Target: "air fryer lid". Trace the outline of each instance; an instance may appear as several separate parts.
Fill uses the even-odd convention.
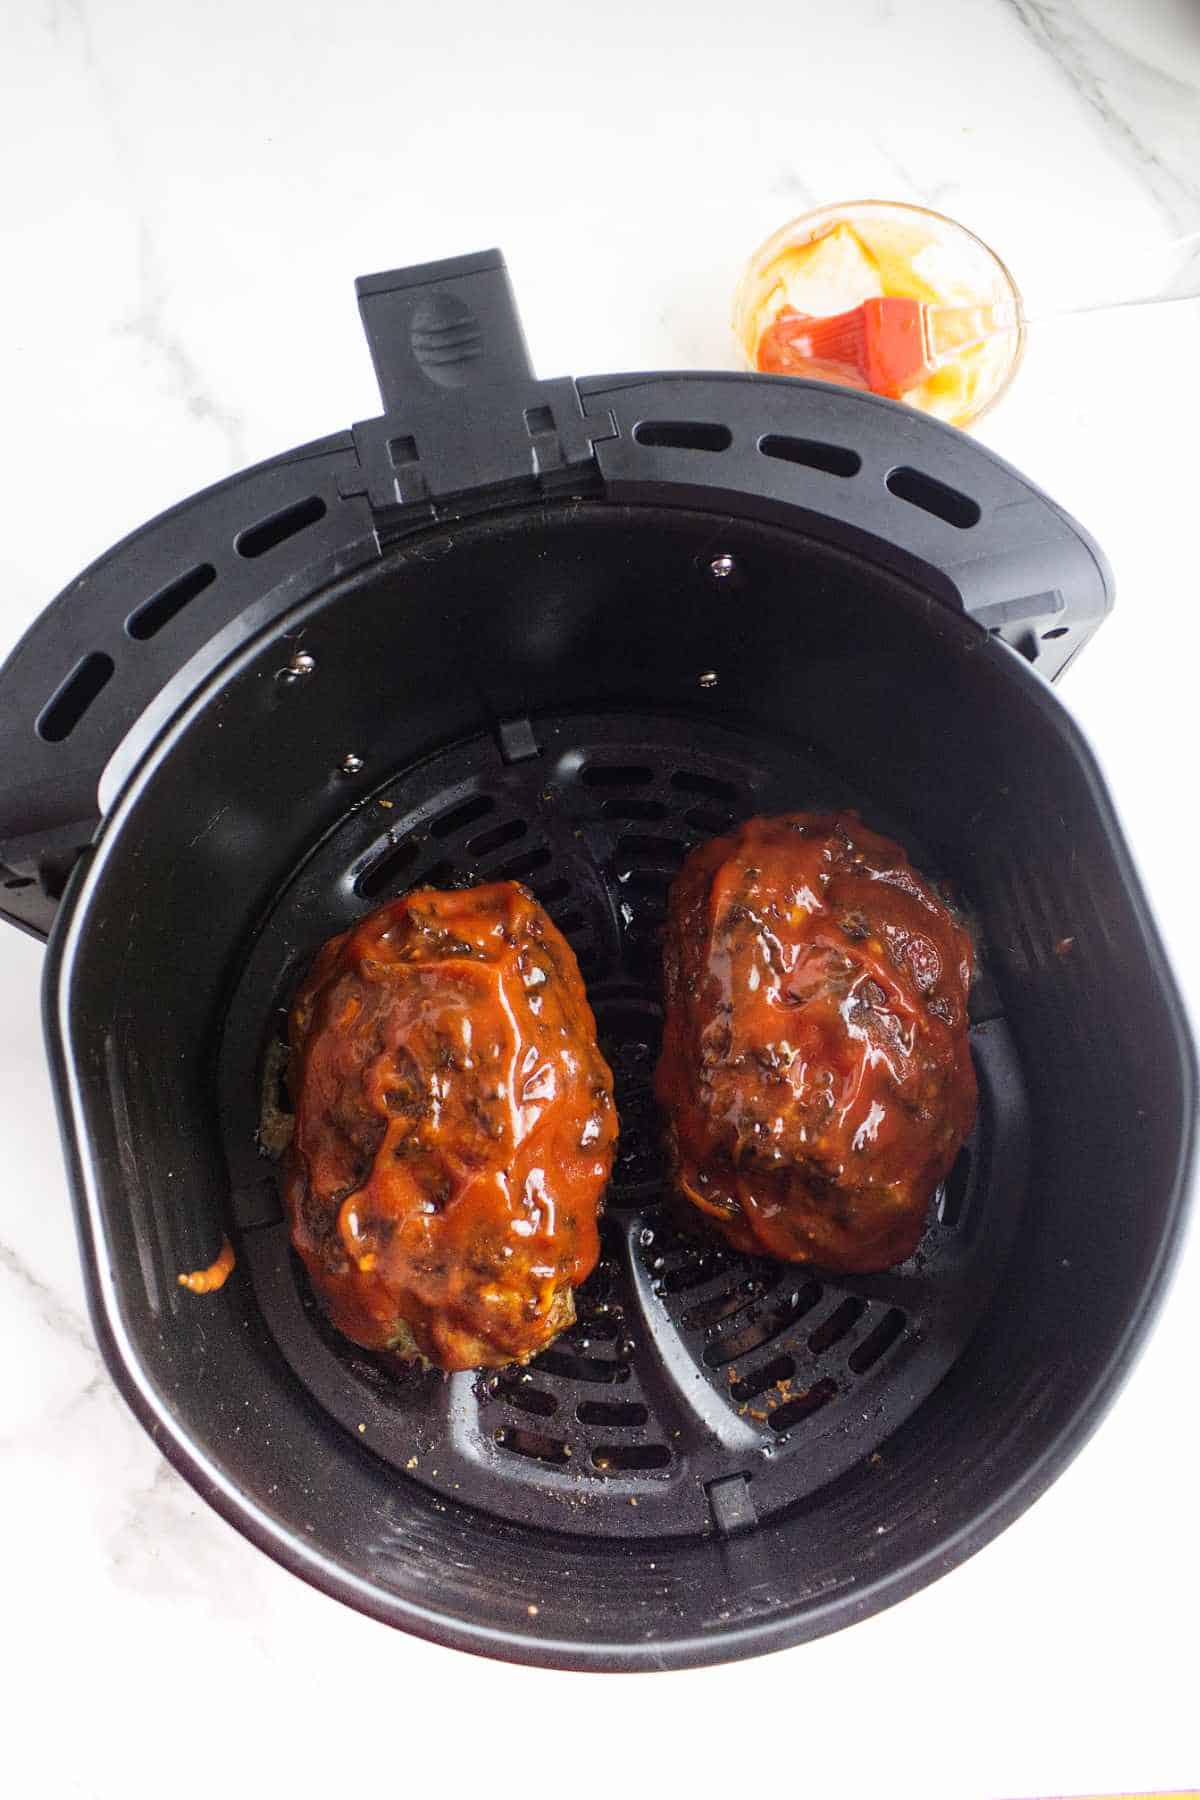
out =
[[[123,545],[50,609],[0,677],[43,731],[3,799],[10,908],[45,923],[106,761],[105,822],[71,882],[48,965],[48,1017],[97,1327],[117,1380],[174,1461],[236,1523],[288,1565],[370,1612],[449,1642],[566,1666],[635,1667],[714,1660],[809,1637],[897,1597],[980,1544],[1036,1494],[1087,1431],[1143,1328],[1174,1236],[1190,1142],[1191,1062],[1174,991],[1087,749],[1027,659],[1060,666],[1107,605],[1102,563],[1074,524],[978,446],[897,407],[834,389],[716,377],[642,377],[537,385],[514,360],[520,338],[494,258],[362,284],[388,415],[212,490]],[[600,1273],[580,1294],[580,1324],[528,1370],[480,1378],[393,1375],[328,1332],[288,1251],[272,1177],[253,1140],[272,1037],[297,976],[325,935],[412,882],[498,876],[526,879],[577,946],[617,1078],[624,1135]],[[657,929],[670,876],[688,847],[740,815],[794,805],[855,805],[956,886],[979,918],[986,966],[972,1005],[982,1116],[914,1260],[886,1276],[834,1282],[681,1239],[663,1204],[648,1083],[657,1033]],[[222,1229],[233,1229],[241,1266],[222,1294],[200,1301],[176,1288],[173,1273],[211,1256]],[[114,760],[117,739],[162,689]]]

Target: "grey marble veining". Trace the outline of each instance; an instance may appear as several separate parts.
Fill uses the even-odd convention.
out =
[[[127,113],[127,94],[122,68],[106,55],[98,38],[96,18],[87,0],[51,0],[45,24],[61,58],[79,62],[121,174],[123,196],[135,219],[137,252],[134,274],[134,302],[128,313],[112,322],[113,333],[133,341],[147,361],[157,366],[169,391],[189,419],[214,427],[224,441],[229,472],[246,465],[245,423],[237,409],[225,403],[214,391],[192,350],[172,324],[170,280],[161,247],[155,206]]]
[[[224,438],[231,473],[247,464],[244,421],[237,410],[225,404],[214,393],[183,338],[171,326],[170,293],[153,226],[145,214],[138,219],[138,304],[132,315],[115,326],[118,332],[136,339],[146,355],[159,361],[172,391],[190,418],[202,423],[211,423]]]
[[[28,1302],[35,1310],[40,1321],[48,1331],[69,1340],[98,1364],[99,1360],[90,1328],[26,1263],[16,1249],[0,1241],[0,1268],[23,1290]]]
[[[1110,0],[1004,0],[1055,67],[1080,104],[1091,114],[1098,132],[1154,197],[1168,223],[1180,234],[1200,229],[1200,10],[1187,0],[1135,0],[1114,7]],[[1019,124],[1020,96],[1014,94],[1014,109]]]

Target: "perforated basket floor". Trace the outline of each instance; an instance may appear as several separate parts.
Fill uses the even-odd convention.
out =
[[[928,1396],[956,1358],[996,1289],[1017,1223],[1026,1153],[1026,1110],[1015,1050],[984,982],[973,1004],[972,1044],[982,1097],[976,1132],[937,1198],[921,1246],[905,1265],[882,1276],[837,1277],[737,1256],[684,1218],[664,1192],[651,1087],[659,1033],[660,933],[673,874],[692,845],[753,813],[858,804],[870,824],[894,833],[934,875],[905,821],[888,819],[799,752],[689,721],[615,715],[520,722],[407,769],[347,816],[299,869],[258,932],[229,1005],[218,1082],[240,1250],[271,1331],[298,1379],[362,1448],[443,1497],[517,1522],[594,1535],[666,1535],[737,1531],[810,1493],[855,1462],[885,1453],[888,1434]],[[446,1378],[359,1351],[328,1328],[287,1240],[272,1169],[256,1143],[262,1087],[292,992],[320,943],[374,905],[419,883],[447,885],[514,877],[533,889],[575,948],[615,1076],[622,1137],[604,1224],[604,1260],[577,1296],[578,1323],[526,1369]]]

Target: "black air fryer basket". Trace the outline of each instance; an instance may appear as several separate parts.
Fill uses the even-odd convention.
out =
[[[1110,581],[1096,545],[1044,495],[967,437],[873,395],[761,376],[658,374],[538,382],[531,375],[501,258],[493,253],[361,280],[358,290],[385,414],[210,488],[119,544],[50,605],[0,672],[0,911],[49,940],[44,1007],[95,1327],[114,1379],[173,1464],[232,1522],[289,1568],[370,1614],[445,1643],[550,1666],[625,1670],[716,1662],[812,1638],[892,1602],[972,1553],[1029,1504],[1078,1448],[1115,1392],[1155,1308],[1177,1237],[1191,1149],[1195,1069],[1179,1000],[1095,763],[1050,687],[1105,615]],[[616,1077],[622,1133],[599,1270],[579,1295],[579,1322],[527,1369],[476,1376],[392,1371],[327,1328],[289,1247],[273,1172],[256,1139],[289,995],[322,940],[406,887],[507,877],[527,882],[576,948]],[[951,883],[978,927],[982,961],[971,1004],[980,1116],[912,1260],[888,1274],[852,1279],[738,1257],[702,1233],[685,1239],[665,1208],[650,1085],[659,1028],[659,932],[672,876],[690,846],[752,813],[848,805],[906,845],[918,867]],[[221,1293],[194,1297],[175,1276],[210,1260],[227,1232],[239,1266]]]

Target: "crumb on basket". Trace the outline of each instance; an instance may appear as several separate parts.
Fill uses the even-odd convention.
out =
[[[178,1284],[193,1293],[200,1294],[218,1291],[236,1266],[235,1254],[228,1238],[224,1236],[220,1250],[215,1260],[205,1268],[187,1273],[182,1272],[177,1275]]]

